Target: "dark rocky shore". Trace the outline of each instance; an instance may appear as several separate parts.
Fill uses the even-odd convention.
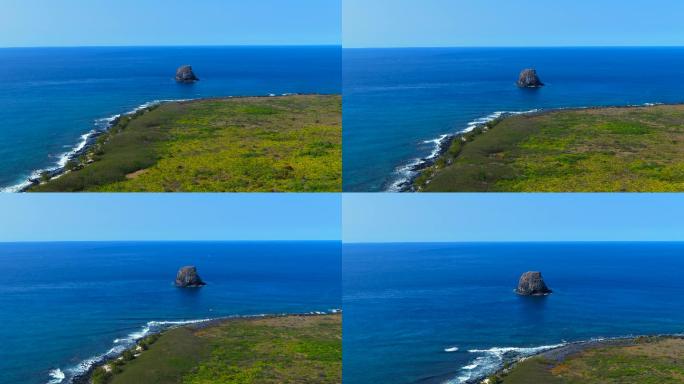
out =
[[[97,141],[97,139],[107,131],[109,127],[114,125],[119,121],[119,116],[110,123],[106,129],[94,130],[90,132],[85,140],[84,146],[79,150],[74,152],[67,157],[66,165],[71,161],[72,161],[87,153]],[[31,184],[18,191],[20,192],[25,192],[33,186],[42,182],[44,178],[51,179],[59,176],[68,171],[67,166],[65,166],[48,169],[41,171],[37,177],[31,177],[27,179]]]
[[[644,337],[649,338],[657,337],[668,338],[682,338],[682,335],[658,335],[654,336],[633,336],[618,338],[599,339],[574,342],[555,348],[509,362],[506,367],[485,376],[477,377],[464,382],[464,384],[483,384],[484,380],[493,375],[502,375],[514,369],[518,363],[531,358],[539,357],[556,362],[561,362],[569,357],[588,350],[598,348],[631,346],[637,344],[639,339]],[[453,380],[460,371],[455,371],[448,373],[442,374],[424,378],[415,382],[418,384],[441,384]]]
[[[412,172],[412,176],[401,183],[397,185],[397,192],[415,192],[414,182],[422,171],[434,165],[438,159],[446,153],[456,139],[462,137],[462,132],[449,135],[438,144],[437,155],[433,158],[428,157],[422,158],[414,165],[407,169]]]
[[[197,330],[208,328],[229,322],[253,319],[264,319],[290,317],[303,317],[324,316],[328,315],[341,314],[342,310],[332,310],[325,312],[313,312],[297,314],[275,314],[267,315],[237,316],[223,317],[181,325],[170,326],[158,332],[148,334],[126,350],[135,349],[140,341],[148,337],[156,335],[160,335],[172,329],[185,327],[190,329]],[[88,370],[72,378],[70,384],[91,384],[91,379],[94,372],[98,369],[120,358],[123,352],[117,354],[104,357],[90,366]]]
[[[159,104],[150,104],[150,105],[130,112],[121,114],[114,117],[103,127],[98,129],[94,129],[89,133],[83,146],[81,149],[72,153],[67,157],[65,166],[42,170],[38,176],[29,178],[27,181],[31,183],[17,192],[26,192],[35,185],[39,184],[47,179],[48,180],[58,177],[69,171],[68,166],[69,163],[78,159],[82,156],[88,154],[90,150],[94,147],[100,137],[108,132],[113,127],[119,123],[123,117],[130,116],[143,112],[157,106]]]
[[[469,129],[468,133],[463,131],[451,134],[447,134],[444,139],[440,141],[436,152],[436,156],[432,157],[431,156],[422,158],[417,161],[416,164],[407,169],[413,174],[408,178],[401,183],[397,185],[397,192],[416,192],[414,184],[415,180],[420,176],[422,171],[433,166],[449,149],[456,139],[463,140],[464,136],[473,131]],[[521,114],[514,112],[503,113],[503,114],[494,120],[504,119],[510,116]],[[473,130],[481,129],[487,126],[491,121],[475,124]],[[538,111],[533,112],[529,112],[529,114],[541,113]]]
[[[612,347],[624,347],[638,345],[639,339],[648,338],[682,338],[682,335],[655,335],[653,336],[635,336],[611,338],[581,341],[569,343],[560,347],[547,350],[527,357],[521,358],[492,374],[503,375],[515,369],[519,363],[528,359],[538,357],[554,362],[560,363],[572,356],[592,349]],[[480,377],[467,382],[464,384],[482,384],[487,377]]]
[[[65,166],[57,167],[52,167],[35,171],[35,175],[26,180],[27,184],[16,192],[29,192],[33,188],[42,183],[59,177],[70,172],[72,170],[79,170],[89,165],[93,160],[80,161],[84,156],[88,156],[98,144],[98,142],[103,136],[108,134],[122,122],[122,120],[127,118],[134,119],[139,115],[150,111],[166,103],[186,103],[206,101],[217,101],[229,99],[242,99],[271,98],[277,95],[263,95],[259,96],[240,96],[210,97],[197,99],[177,100],[161,100],[145,103],[133,110],[111,117],[105,124],[97,125],[88,133],[82,148],[69,154],[65,162]],[[294,93],[282,94],[282,96],[301,96],[304,94]],[[311,96],[326,96],[323,94],[311,94]]]
[[[410,177],[398,184],[397,192],[416,192],[415,182],[425,170],[435,165],[437,161],[445,155],[453,143],[457,138],[462,139],[472,131],[467,132],[459,132],[447,135],[445,139],[441,141],[437,150],[437,155],[433,157],[428,157],[422,158],[415,163],[417,164],[407,169],[412,172]],[[510,117],[523,115],[530,116],[544,115],[561,111],[587,111],[613,108],[618,109],[660,106],[665,106],[670,105],[674,106],[679,105],[684,105],[684,101],[680,103],[648,103],[641,105],[624,105],[602,106],[554,108],[534,110],[525,112],[504,112],[498,117],[489,121],[476,124],[473,130],[482,129],[493,121],[500,122]]]

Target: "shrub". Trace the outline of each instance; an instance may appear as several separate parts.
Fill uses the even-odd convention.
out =
[[[65,168],[72,171],[77,169],[80,165],[80,162],[72,159],[73,160],[70,160],[66,163]]]
[[[97,367],[93,372],[91,376],[91,380],[93,384],[104,384],[108,382],[112,375],[110,371],[109,373],[104,367]]]
[[[49,181],[51,177],[50,176],[50,172],[46,171],[44,171],[40,173],[40,178],[41,182],[45,182]]]
[[[453,157],[455,157],[459,155],[463,145],[463,142],[459,139],[461,138],[456,138],[452,143],[449,148],[447,153]]]
[[[130,361],[134,359],[135,358],[134,354],[131,350],[127,350],[123,352],[121,357],[122,357],[125,362]]]

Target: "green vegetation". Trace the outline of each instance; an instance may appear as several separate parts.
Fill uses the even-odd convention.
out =
[[[224,384],[329,383],[339,384],[341,380],[342,360],[341,315],[320,316],[291,316],[251,319],[228,320],[203,327],[183,327],[170,330],[153,339],[142,341],[131,353],[132,359],[121,358],[95,370],[91,378],[94,384],[130,384],[135,383],[162,384],[201,384],[220,383]]]
[[[558,384],[642,384],[679,383],[684,382],[684,338],[653,337],[651,338],[638,338],[621,345],[599,345],[569,356],[561,361],[552,361],[542,356],[531,358],[517,364],[507,372],[492,376],[489,381],[507,384],[526,384],[535,383]]]
[[[660,106],[563,110],[534,114],[513,116],[491,123],[486,127],[455,139],[453,144],[437,163],[423,172],[413,183],[418,191],[435,192],[466,192],[487,191],[510,192],[653,192],[684,191],[684,105],[662,105]]]
[[[341,191],[342,160],[341,153],[341,97],[337,95],[292,95],[294,96],[214,99],[167,103],[140,112],[132,116],[124,116],[80,158],[68,164],[69,172],[61,176],[32,187],[30,191],[51,192],[99,191],[104,192],[292,192]]]

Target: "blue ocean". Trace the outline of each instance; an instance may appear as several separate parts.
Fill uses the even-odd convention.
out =
[[[68,383],[73,375],[86,370],[91,363],[104,355],[124,348],[137,338],[176,324],[218,317],[269,314],[327,312],[341,307],[341,246],[339,242],[277,242],[255,243],[186,242],[172,243],[0,243],[0,262],[3,278],[0,288],[0,338],[3,342],[3,357],[0,361],[0,383],[44,384]],[[209,285],[199,289],[178,289],[173,284],[177,270],[184,265],[196,265],[201,278]]]
[[[507,359],[515,359],[567,342],[634,335],[683,333],[684,327],[684,282],[680,274],[684,267],[684,243],[467,243],[463,244],[358,244],[343,246],[344,366],[344,382],[349,384],[380,383],[464,383],[496,370]],[[541,271],[553,294],[543,297],[521,297],[514,293],[520,274],[532,270]]]
[[[332,46],[322,47],[190,47],[32,48],[0,49],[0,165],[0,190],[13,191],[39,170],[52,168],[64,163],[67,154],[84,143],[84,135],[94,129],[100,129],[111,116],[131,111],[139,106],[153,101],[225,96],[279,95],[289,93],[341,93],[341,48]],[[177,84],[174,80],[176,68],[185,64],[191,64],[200,81],[194,84]]]
[[[415,174],[411,169],[423,159],[433,156],[440,136],[464,130],[472,123],[501,112],[512,112],[568,107],[627,105],[640,105],[648,103],[684,103],[684,48],[446,48],[418,49],[343,49],[344,138],[344,191],[372,191],[397,190],[401,182]],[[521,69],[535,67],[546,86],[540,89],[518,89],[515,84]]]

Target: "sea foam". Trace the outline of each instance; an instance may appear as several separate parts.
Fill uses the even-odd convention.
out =
[[[67,163],[81,153],[94,136],[101,134],[107,131],[117,119],[123,116],[132,115],[142,110],[168,102],[177,102],[188,101],[192,99],[166,99],[162,100],[155,100],[144,103],[127,112],[113,115],[108,117],[96,119],[93,124],[95,127],[88,132],[80,136],[78,142],[67,151],[56,156],[57,160],[54,164],[48,167],[32,171],[27,178],[14,185],[2,188],[0,188],[0,193],[10,193],[19,192],[32,185],[32,180],[39,179],[43,172],[49,172],[54,173],[58,171],[63,170]]]
[[[270,314],[238,315],[209,319],[182,320],[176,321],[149,321],[139,329],[121,338],[117,338],[113,340],[113,345],[110,349],[103,353],[83,360],[76,365],[65,369],[63,372],[60,368],[54,369],[49,372],[50,379],[46,384],[55,384],[62,383],[65,379],[67,383],[71,383],[74,378],[86,374],[94,366],[119,355],[136,344],[140,340],[152,334],[159,333],[168,329],[187,325],[207,323],[212,321],[245,318],[262,318],[270,316],[285,316],[289,314],[282,313],[280,314]],[[341,309],[331,309],[327,311],[312,311],[305,314],[307,315],[320,315],[340,313]]]
[[[466,127],[452,134],[443,134],[433,139],[421,141],[421,144],[427,145],[432,144],[433,146],[429,155],[421,158],[415,158],[399,166],[394,170],[392,180],[388,185],[386,189],[387,192],[401,192],[407,190],[407,185],[419,174],[422,169],[431,164],[440,156],[446,141],[458,135],[470,132],[477,128],[497,119],[504,117],[542,112],[544,109],[533,109],[525,111],[497,111],[486,116],[475,119],[466,124]],[[627,105],[627,107],[639,107],[664,105],[664,103],[656,102],[650,102],[648,103]],[[550,110],[589,109],[594,107],[580,106],[582,107],[570,107],[554,108]],[[604,106],[607,108],[611,106]]]
[[[56,369],[50,370],[49,373],[50,381],[48,381],[48,384],[58,384],[62,382],[66,377],[66,375],[58,368]]]
[[[51,379],[47,384],[57,384],[67,379],[67,383],[71,383],[75,377],[85,374],[95,365],[119,355],[128,349],[132,347],[140,340],[151,334],[160,332],[173,327],[208,322],[213,319],[198,319],[196,320],[170,321],[150,321],[138,330],[129,334],[124,337],[113,340],[113,345],[110,349],[103,353],[83,360],[74,366],[67,368],[63,371],[58,368],[50,371],[49,375]]]
[[[415,158],[397,167],[393,173],[393,180],[386,189],[387,192],[401,192],[407,190],[406,186],[419,174],[422,169],[431,164],[441,155],[447,141],[458,135],[470,132],[477,128],[487,123],[498,119],[505,116],[519,115],[539,112],[540,108],[526,111],[498,111],[483,117],[470,121],[463,129],[451,134],[443,134],[433,139],[422,141],[421,143],[427,145],[432,144],[432,148],[430,154],[425,157],[419,158]]]
[[[469,353],[480,355],[468,364],[461,368],[456,378],[446,381],[445,384],[460,384],[472,382],[483,378],[497,371],[503,367],[505,363],[522,359],[549,350],[566,346],[566,342],[561,344],[547,345],[535,347],[496,347],[488,349],[474,349],[468,350]]]

